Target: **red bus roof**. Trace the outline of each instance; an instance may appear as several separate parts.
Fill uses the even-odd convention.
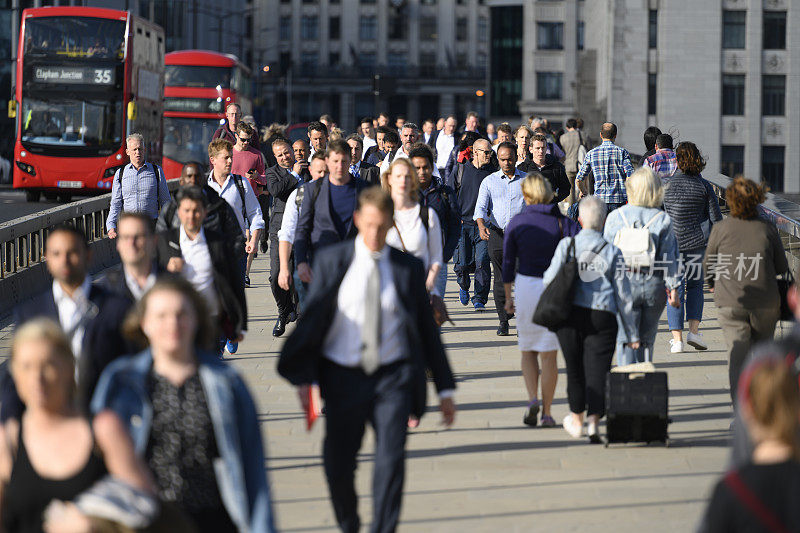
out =
[[[235,55],[229,54],[225,54],[208,50],[181,50],[168,53],[165,56],[165,65],[222,66],[222,67],[239,65],[244,67]]]
[[[104,8],[89,7],[71,6],[48,6],[37,8],[28,8],[23,11],[23,19],[30,17],[40,17],[59,16],[80,17],[78,16],[101,18],[124,20],[128,19],[129,12]]]

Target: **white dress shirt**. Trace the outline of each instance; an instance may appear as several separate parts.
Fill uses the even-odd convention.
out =
[[[194,240],[189,237],[182,224],[179,230],[179,242],[184,263],[182,274],[204,298],[208,306],[211,316],[219,315],[219,308],[214,281],[214,270],[204,232],[202,227]]]
[[[374,139],[370,137],[366,136],[364,136],[362,142],[363,140],[363,144],[362,153],[364,154],[373,146],[377,146],[377,141]]]
[[[209,173],[207,184],[224,199],[232,208],[244,235],[247,228],[245,220],[243,216],[242,199],[238,189],[230,174],[221,187],[213,177],[213,170]],[[259,202],[250,184],[248,179],[242,179],[242,183],[245,193],[245,210],[250,223],[249,229],[251,234],[257,229],[264,229],[265,225]]]
[[[437,264],[441,266],[443,262],[442,239],[442,233],[438,217],[432,208],[428,208],[428,231],[423,227],[420,215],[420,206],[418,203],[414,208],[394,211],[394,224],[387,234],[386,243],[395,248],[407,252],[422,260],[426,270]]]
[[[138,282],[133,275],[129,273],[127,269],[123,265],[123,270],[127,287],[130,291],[136,301],[139,301],[143,296],[156,282],[156,276],[152,269],[146,280],[144,287],[140,287]]]
[[[337,300],[337,308],[330,328],[325,338],[322,351],[325,357],[339,365],[352,368],[360,367],[361,362],[362,328],[364,321],[366,290],[365,281],[376,266],[369,250],[360,236],[355,239],[355,253],[340,285]],[[400,317],[400,306],[389,258],[388,246],[384,246],[377,264],[380,269],[381,283],[381,334],[380,365],[386,365],[399,360],[407,355],[402,352],[401,336],[404,332]]]
[[[436,162],[435,166],[438,168],[446,168],[450,155],[455,145],[455,135],[445,135],[442,130],[438,136],[435,143],[436,153]]]
[[[391,163],[395,160],[404,158],[409,159],[408,155],[404,151],[402,147],[396,151],[394,158],[390,162],[391,153],[387,154],[384,159],[380,166],[380,174],[382,175],[389,167]],[[435,165],[432,172],[433,177],[440,177],[440,173],[438,168]]]
[[[91,279],[87,276],[81,285],[75,290],[71,296],[66,293],[58,281],[54,281],[52,287],[54,301],[58,312],[60,325],[69,339],[74,356],[78,360],[82,354],[82,346],[86,323],[92,317],[88,315],[93,311],[96,315],[96,308],[89,299],[89,295],[91,288]],[[78,366],[76,364],[76,379]]]
[[[280,229],[278,232],[278,240],[292,244],[293,244],[299,217],[299,210],[296,205],[297,191],[299,190],[295,188],[287,199],[285,209],[283,215]]]

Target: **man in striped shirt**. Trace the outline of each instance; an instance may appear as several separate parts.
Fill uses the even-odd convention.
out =
[[[109,213],[107,218],[106,227],[109,238],[114,239],[117,235],[117,223],[120,213],[125,212],[143,213],[153,219],[153,229],[161,208],[171,200],[170,195],[162,169],[154,163],[146,162],[144,142],[142,135],[138,133],[131,133],[126,139],[126,152],[131,162],[115,173],[112,188]]]
[[[625,188],[625,181],[634,171],[628,151],[614,144],[617,133],[617,128],[615,124],[609,122],[603,124],[600,133],[602,140],[602,144],[588,152],[576,178],[576,182],[583,181],[591,171],[594,176],[594,194],[604,201],[607,205],[608,213],[627,203],[627,196]]]

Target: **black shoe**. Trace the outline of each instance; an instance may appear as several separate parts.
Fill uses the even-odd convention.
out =
[[[280,315],[277,320],[273,329],[272,334],[275,337],[279,337],[283,335],[285,331],[286,327],[286,317]]]
[[[269,245],[269,241],[265,239],[260,241],[260,250],[263,254],[268,252]]]
[[[507,316],[507,320],[513,319],[516,316],[513,313],[512,314],[508,314]]]
[[[525,414],[522,422],[526,425],[533,427],[537,426],[538,422],[538,415],[540,408],[539,402],[537,401],[529,406]]]
[[[501,321],[498,327],[497,331],[497,335],[500,336],[508,336],[509,334],[509,326],[508,321]]]
[[[251,283],[250,279],[248,275],[246,275],[245,278],[245,287],[247,288],[251,287]]]

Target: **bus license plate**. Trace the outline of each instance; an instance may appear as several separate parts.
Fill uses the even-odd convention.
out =
[[[60,188],[82,188],[83,186],[83,182],[79,181],[58,181],[56,185]]]

